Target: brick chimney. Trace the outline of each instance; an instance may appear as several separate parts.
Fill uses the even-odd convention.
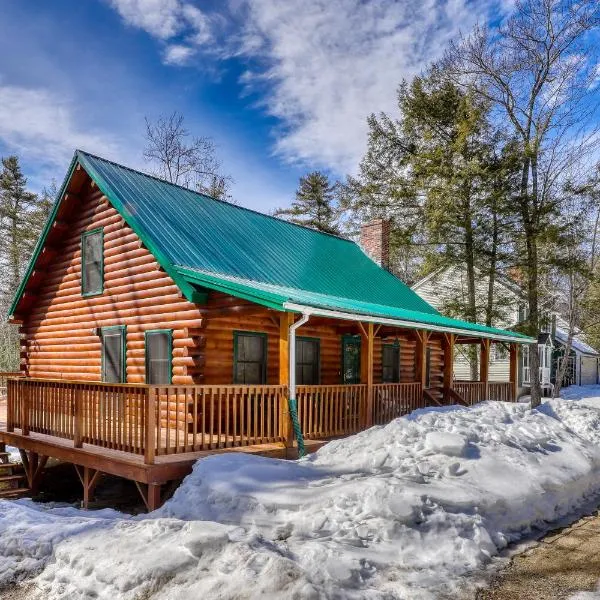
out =
[[[390,236],[391,222],[387,219],[375,219],[362,225],[360,233],[360,245],[365,252],[378,264],[384,268],[389,270],[390,262]]]

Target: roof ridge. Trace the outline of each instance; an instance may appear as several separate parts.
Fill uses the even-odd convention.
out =
[[[314,229],[308,226],[278,218],[278,217],[244,206],[226,201],[176,183],[171,182],[156,176],[103,157],[80,149],[76,149],[76,154],[82,154],[105,162],[126,170],[154,180],[160,183],[169,185],[192,193],[204,199],[209,200],[227,205],[237,209],[253,213],[276,221],[282,223],[315,233],[335,238],[349,243],[356,244],[356,242],[343,236]]]

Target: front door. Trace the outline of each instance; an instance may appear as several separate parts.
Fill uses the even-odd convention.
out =
[[[360,336],[346,335],[342,337],[342,382],[345,384],[355,384],[360,383],[360,366],[361,344],[361,340]]]

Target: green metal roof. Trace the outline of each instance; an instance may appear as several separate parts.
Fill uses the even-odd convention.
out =
[[[188,299],[192,300],[198,287],[219,290],[280,310],[290,303],[369,316],[410,321],[428,328],[446,327],[491,336],[495,334],[520,341],[528,340],[521,335],[444,317],[400,280],[376,264],[352,241],[306,228],[254,211],[215,199],[78,150],[69,171],[68,180],[76,163],[81,165],[177,284]],[[57,209],[58,201],[36,250],[27,274],[14,300],[10,313],[14,312]]]

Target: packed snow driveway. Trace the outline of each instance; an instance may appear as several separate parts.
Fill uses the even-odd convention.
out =
[[[308,458],[293,462],[235,454],[215,456],[200,461],[172,499],[159,511],[139,517],[128,517],[112,511],[84,512],[70,508],[48,508],[25,501],[0,503],[0,582],[35,576],[40,598],[387,598],[423,598],[456,597],[470,580],[467,576],[486,565],[506,544],[571,513],[600,493],[600,401],[583,400],[548,401],[537,411],[524,405],[489,402],[470,408],[453,407],[421,410],[394,422],[330,444]]]

